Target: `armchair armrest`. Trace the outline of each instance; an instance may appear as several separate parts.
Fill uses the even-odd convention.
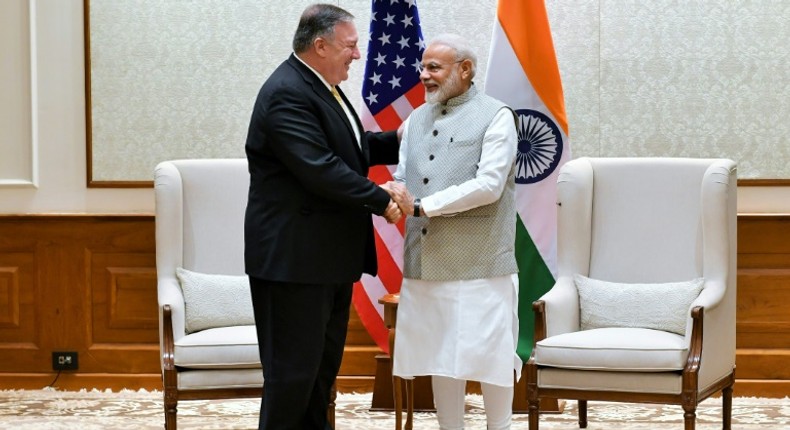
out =
[[[175,341],[186,335],[186,327],[185,300],[179,282],[175,276],[175,271],[172,276],[165,277],[160,275],[157,288],[158,292],[158,303],[160,308],[160,312],[163,312],[164,307],[168,306],[170,310],[172,328],[169,333]],[[160,326],[160,339],[164,339],[163,326],[163,315],[160,316],[162,323]]]
[[[170,305],[166,304],[161,307],[162,316],[161,351],[163,387],[165,391],[164,399],[165,403],[166,414],[170,414],[175,421],[176,405],[178,401],[178,393],[177,382],[178,378],[174,358],[174,343],[172,319],[172,310]]]
[[[706,280],[705,285],[699,296],[690,304],[686,328],[686,343],[691,342],[691,336],[693,325],[696,321],[695,316],[695,309],[700,308],[704,309],[704,313],[699,316],[700,323],[711,327],[715,327],[719,319],[723,317],[724,311],[721,306],[726,297],[726,287],[722,282]]]
[[[716,308],[724,299],[726,290],[726,286],[720,281],[709,280],[705,280],[704,288],[698,297],[694,301],[691,306],[692,309],[697,306],[704,307],[708,313],[709,312]]]
[[[163,370],[170,371],[175,370],[174,353],[174,341],[172,319],[172,310],[170,305],[166,304],[162,308],[162,344],[160,353],[161,353],[162,364]]]
[[[579,299],[578,292],[572,278],[565,276],[560,276],[550,290],[539,299],[544,302],[545,310],[545,320],[546,338],[564,333],[578,331],[580,326],[580,320]]]
[[[736,347],[736,287],[733,283],[728,288],[725,280],[707,279],[705,287],[698,298],[691,305],[689,322],[686,333],[686,340],[689,344],[690,350],[695,348],[695,339],[689,334],[696,331],[696,326],[699,322],[699,332],[705,335],[700,337],[701,363],[699,373],[699,388],[701,392],[708,387],[714,386],[716,382],[732,374],[735,367]],[[694,311],[705,309],[695,318]]]

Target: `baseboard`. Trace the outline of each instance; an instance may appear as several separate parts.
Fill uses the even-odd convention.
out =
[[[118,374],[96,373],[73,373],[63,372],[56,378],[57,373],[52,373],[0,373],[0,389],[40,389],[52,385],[59,389],[73,391],[84,389],[91,389],[119,391],[123,389],[136,390],[162,390],[161,374]],[[790,392],[790,380],[742,379],[736,379],[733,395],[737,397],[751,397],[782,398],[787,397]],[[337,381],[337,388],[339,393],[373,393],[375,380],[373,376],[346,376],[340,375]],[[473,383],[469,386],[467,391],[471,393],[479,393],[479,386]]]
[[[50,386],[60,389],[72,391],[84,389],[90,389],[119,391],[123,389],[134,390],[162,390],[162,380],[160,374],[118,374],[96,373],[76,373],[62,372],[58,376],[56,371],[51,373],[0,373],[0,389],[40,389]]]
[[[776,398],[784,398],[790,395],[790,381],[786,380],[747,379],[736,379],[733,394],[736,397],[753,397]]]
[[[51,385],[59,389],[73,391],[84,389],[90,389],[119,391],[123,389],[134,390],[163,390],[161,374],[112,374],[74,373],[62,372],[58,377],[56,372],[51,373],[0,373],[0,389],[41,389]],[[337,382],[337,388],[339,393],[369,393],[373,391],[374,381],[374,376],[339,376]]]
[[[337,377],[336,385],[338,393],[368,393],[373,392],[375,379],[374,376],[344,376],[342,375]]]

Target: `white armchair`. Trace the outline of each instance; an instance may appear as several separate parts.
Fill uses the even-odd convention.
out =
[[[156,255],[160,317],[160,341],[164,389],[165,428],[175,429],[178,400],[261,397],[263,378],[251,305],[242,300],[225,302],[226,307],[232,307],[235,317],[215,322],[200,314],[199,305],[206,309],[209,302],[218,298],[212,296],[212,286],[221,287],[224,281],[236,281],[235,288],[239,289],[245,281],[243,251],[243,224],[249,180],[246,159],[168,161],[160,163],[155,169],[156,225]],[[189,280],[191,290],[183,290],[177,272],[180,267],[193,272]],[[185,303],[185,292],[194,296],[195,303]],[[229,309],[215,309],[223,313]],[[245,298],[249,302],[249,290]]]
[[[160,162],[155,171],[156,223],[156,252],[158,300],[160,313],[160,342],[164,391],[165,429],[176,429],[177,405],[179,400],[243,398],[261,396],[264,383],[248,281],[244,268],[244,220],[249,182],[249,176],[246,159],[204,159]],[[328,412],[329,422],[334,427],[335,391],[333,386]]]
[[[536,313],[535,346],[526,366],[526,376],[530,430],[539,429],[539,398],[578,399],[580,428],[587,427],[587,400],[597,400],[682,405],[686,430],[695,429],[697,403],[722,390],[723,428],[729,430],[735,365],[736,281],[736,165],[731,160],[654,158],[580,158],[566,163],[558,177],[558,276],[554,287],[532,306]]]

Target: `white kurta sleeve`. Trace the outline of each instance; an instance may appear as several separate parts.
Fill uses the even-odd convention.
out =
[[[409,117],[403,122],[403,132],[400,145],[399,152],[399,161],[396,169],[393,174],[393,178],[396,182],[405,183],[405,169],[408,151],[408,142],[409,140],[408,135]]]
[[[495,202],[500,197],[516,156],[518,139],[513,116],[511,109],[503,108],[495,115],[484,136],[480,161],[478,170],[474,178],[460,184],[451,186],[421,199],[421,205],[427,216],[449,216],[481,206]],[[401,145],[401,157],[398,169],[405,164],[404,151],[405,145]],[[404,133],[403,143],[407,139]]]

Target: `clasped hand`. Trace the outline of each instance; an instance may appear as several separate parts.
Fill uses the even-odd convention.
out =
[[[395,223],[399,221],[402,216],[412,214],[414,213],[414,197],[402,183],[391,181],[380,186],[390,195],[391,199],[390,203],[385,211],[384,216],[388,222]]]

